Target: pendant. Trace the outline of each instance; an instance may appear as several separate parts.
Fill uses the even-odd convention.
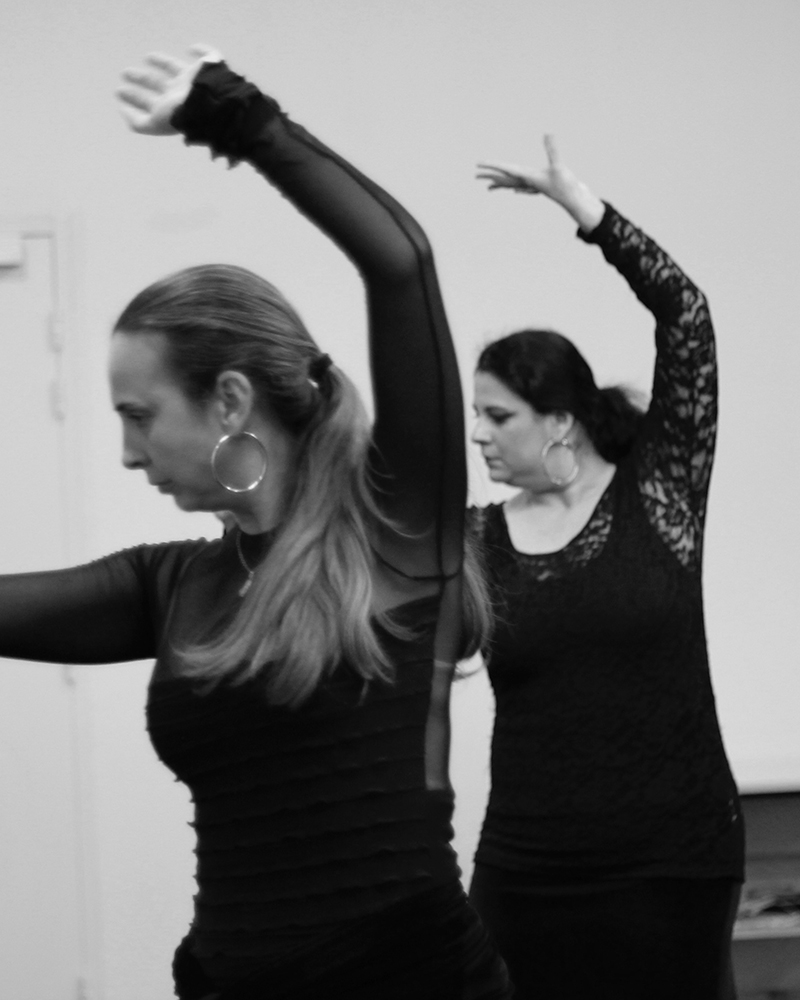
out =
[[[239,590],[238,593],[240,597],[244,597],[250,589],[253,579],[253,574],[250,572],[247,579]]]

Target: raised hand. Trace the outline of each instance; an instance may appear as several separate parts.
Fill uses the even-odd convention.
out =
[[[489,181],[488,190],[507,188],[518,193],[543,194],[564,207],[575,219],[583,229],[589,231],[599,223],[604,211],[604,205],[571,170],[562,163],[552,135],[544,135],[544,145],[548,162],[546,167],[537,171],[530,168],[500,163],[478,163],[477,179]]]
[[[190,59],[184,60],[162,53],[150,53],[144,58],[142,66],[125,69],[122,74],[123,84],[115,93],[122,105],[121,112],[132,129],[142,134],[155,135],[172,135],[177,131],[170,123],[174,112],[187,98],[197,73],[204,63],[221,61],[222,57],[219,52],[205,45],[194,45],[189,50]]]
[[[500,188],[508,188],[520,193],[543,194],[557,201],[578,183],[577,177],[562,163],[552,135],[544,135],[544,145],[548,161],[547,167],[537,171],[530,168],[500,163],[482,163],[478,165],[479,172],[477,178],[489,181],[489,190]]]

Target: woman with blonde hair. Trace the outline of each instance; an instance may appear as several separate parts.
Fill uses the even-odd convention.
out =
[[[462,890],[451,841],[452,792],[447,775],[447,696],[454,662],[480,640],[482,608],[479,589],[462,565],[465,478],[461,397],[456,364],[427,239],[408,213],[376,185],[286,117],[275,102],[203,48],[188,62],[157,54],[125,74],[120,96],[132,129],[144,134],[181,134],[232,161],[247,160],[343,249],[366,281],[375,412],[372,428],[351,381],[316,344],[291,306],[272,285],[246,270],[227,266],[192,267],[144,289],[122,312],[112,336],[110,373],[113,402],[123,424],[123,461],[185,510],[224,511],[231,526],[220,540],[141,546],[75,569],[0,578],[0,654],[13,657],[85,664],[156,657],[147,706],[148,730],[160,758],[190,789],[194,800],[198,883],[193,923],[174,960],[175,987],[180,1000],[270,998],[502,998],[510,995],[505,971]]]

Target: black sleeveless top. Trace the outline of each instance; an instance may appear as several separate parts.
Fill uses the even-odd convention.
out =
[[[716,425],[716,375],[713,332],[705,297],[654,242],[608,205],[602,222],[586,241],[596,242],[656,318],[657,359],[652,401],[633,451],[622,462],[584,529],[558,553],[527,555],[513,549],[501,505],[472,511],[473,529],[481,540],[499,617],[486,661],[498,705],[493,737],[491,794],[476,860],[526,875],[532,885],[652,876],[742,878],[743,836],[737,793],[722,744],[708,668],[701,583],[702,536]]]

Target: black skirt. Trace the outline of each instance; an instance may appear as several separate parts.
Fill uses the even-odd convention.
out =
[[[657,878],[567,886],[534,888],[523,874],[476,865],[470,892],[471,899],[506,960],[519,1000],[714,1000],[736,1000],[731,957],[731,937],[741,884],[728,879]]]
[[[316,938],[281,962],[263,966],[236,983],[221,988],[206,974],[192,952],[191,933],[176,951],[173,967],[177,997],[181,1000],[316,1000],[409,1000],[509,1000],[513,995],[505,965],[494,948],[478,916],[468,902],[459,881],[429,890]]]

